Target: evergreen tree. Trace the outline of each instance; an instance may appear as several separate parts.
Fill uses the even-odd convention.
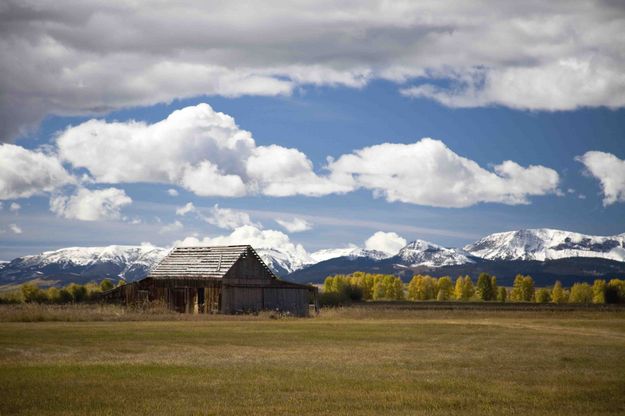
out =
[[[492,287],[492,279],[490,275],[486,273],[480,273],[477,283],[477,287],[476,291],[478,298],[484,301],[489,301],[494,297]]]

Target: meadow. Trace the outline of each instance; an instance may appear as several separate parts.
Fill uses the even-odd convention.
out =
[[[625,413],[625,311],[621,309],[539,310],[438,310],[359,306],[323,310],[319,316],[310,318],[282,318],[268,313],[256,316],[184,315],[164,312],[143,313],[112,306],[79,305],[62,307],[0,305],[0,414],[51,415],[93,414],[98,415],[136,414],[277,415],[451,415],[545,415],[616,415]]]

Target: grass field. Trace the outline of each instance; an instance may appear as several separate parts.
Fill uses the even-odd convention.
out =
[[[625,414],[625,312],[613,311],[433,311],[425,310],[403,311],[382,309],[351,308],[324,312],[319,317],[306,319],[271,319],[267,314],[256,317],[207,317],[180,320],[167,314],[156,320],[125,319],[77,322],[0,322],[0,414],[66,415],[75,414],[117,415],[121,414],[310,415],[330,414],[395,415],[503,415],[559,414],[564,415]]]

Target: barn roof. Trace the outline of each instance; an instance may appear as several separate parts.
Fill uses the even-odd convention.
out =
[[[247,245],[232,245],[230,246],[194,247],[178,247],[173,249],[152,271],[148,277],[153,279],[192,278],[200,278],[221,279],[232,267],[240,258],[247,256],[254,256],[269,273],[272,277],[277,278],[273,272],[268,268],[251,246]]]

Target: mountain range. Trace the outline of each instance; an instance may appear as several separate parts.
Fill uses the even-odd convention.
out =
[[[625,276],[625,234],[610,236],[594,236],[553,229],[526,229],[492,234],[461,248],[447,248],[422,240],[412,241],[396,253],[389,253],[352,246],[344,248],[326,249],[308,254],[285,252],[272,248],[254,247],[262,259],[279,275],[287,279],[300,282],[320,283],[328,274],[349,273],[357,270],[375,273],[390,273],[398,275],[407,280],[415,273],[427,273],[434,276],[467,274],[475,276],[481,272],[488,272],[498,276],[502,284],[510,284],[516,273],[530,274],[540,283],[550,283],[557,278],[566,284],[578,281]],[[19,257],[9,262],[0,262],[0,285],[17,284],[36,279],[50,284],[61,285],[71,282],[82,283],[107,277],[116,280],[122,278],[129,282],[142,278],[168,253],[169,249],[147,245],[134,246],[75,247],[46,252],[36,255]]]

